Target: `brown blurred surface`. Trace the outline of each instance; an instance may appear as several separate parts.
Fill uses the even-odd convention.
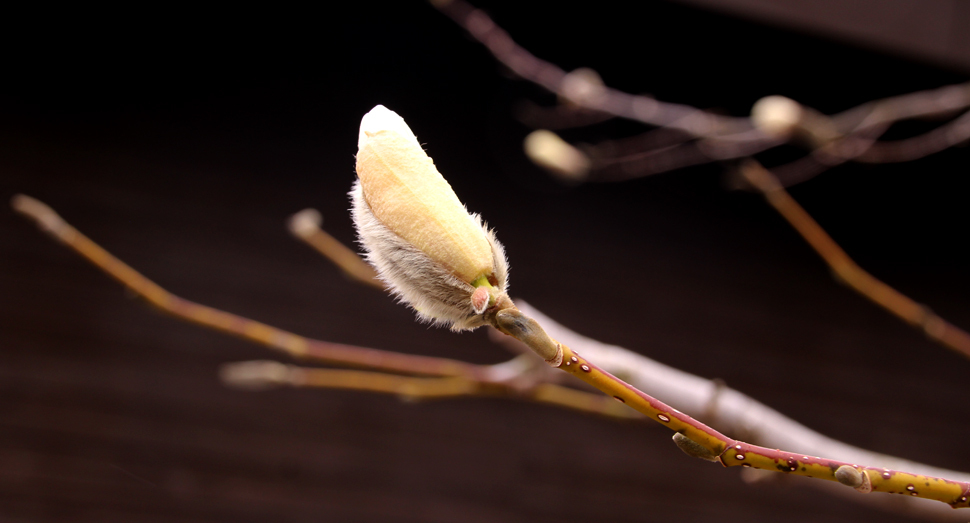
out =
[[[511,119],[516,100],[550,98],[505,76],[483,51],[427,5],[402,3],[318,19],[303,13],[244,13],[245,24],[200,16],[172,31],[147,32],[135,23],[111,33],[91,29],[60,36],[60,53],[18,58],[0,102],[0,198],[23,192],[48,203],[83,232],[149,277],[180,296],[321,339],[485,363],[509,358],[482,333],[455,335],[413,323],[412,314],[382,294],[351,283],[284,230],[287,216],[308,206],[322,210],[327,230],[349,244],[354,236],[347,211],[359,117],[378,102],[403,114],[465,203],[495,226],[511,257],[511,291],[577,331],[709,378],[717,378],[826,434],[866,448],[946,467],[970,470],[970,404],[966,401],[968,361],[943,349],[832,281],[819,261],[757,197],[724,190],[721,166],[707,166],[614,185],[558,186],[520,157],[523,129]],[[159,315],[7,209],[0,217],[0,522],[513,521],[923,521],[820,493],[801,478],[746,486],[734,470],[688,458],[671,444],[669,432],[648,424],[616,422],[535,405],[487,398],[411,404],[379,395],[301,390],[242,392],[221,387],[215,372],[223,362],[276,357],[262,348]],[[761,95],[782,93],[831,112],[874,98],[964,80],[932,68],[661,3],[632,14],[608,3],[595,13],[514,10],[499,3],[492,12],[519,40],[565,67],[592,66],[618,87],[739,114]],[[792,191],[870,271],[961,326],[970,327],[965,229],[967,150],[959,149],[901,166],[840,168]],[[632,132],[621,124],[576,137],[591,140]]]
[[[970,4],[962,0],[756,0],[677,0],[682,2],[721,12],[736,14],[745,18],[781,27],[847,42],[910,58],[926,61],[965,72],[970,70]]]

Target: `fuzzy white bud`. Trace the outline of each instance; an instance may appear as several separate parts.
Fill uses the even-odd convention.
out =
[[[483,324],[482,313],[506,291],[507,267],[502,247],[477,215],[469,214],[402,118],[379,104],[362,118],[359,136],[357,162],[358,181],[351,192],[355,225],[369,262],[376,268],[379,276],[398,297],[417,311],[420,318],[458,330],[472,329]]]

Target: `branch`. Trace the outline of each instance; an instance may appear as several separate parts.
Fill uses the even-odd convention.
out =
[[[480,376],[486,367],[449,359],[413,355],[310,339],[249,319],[184,299],[170,293],[115,257],[67,223],[49,206],[29,196],[17,195],[10,201],[14,210],[35,221],[41,229],[80,255],[157,308],[176,317],[262,344],[285,353],[295,358],[305,358],[329,363],[411,374],[442,376]]]
[[[951,121],[925,134],[906,139],[887,142],[876,142],[866,151],[858,156],[855,161],[866,163],[889,163],[910,161],[937,153],[966,141],[970,138],[970,111]]]
[[[394,393],[413,391],[415,396],[442,397],[468,394],[478,381],[499,387],[504,384],[491,382],[483,369],[489,368],[451,360],[407,355],[311,340],[250,320],[175,297],[116,258],[69,225],[45,204],[27,196],[16,195],[11,203],[14,209],[36,221],[40,227],[159,308],[178,317],[266,344],[296,356],[313,357],[334,362],[401,372],[443,376],[438,378],[416,378],[369,372],[307,369],[248,363],[223,369],[223,378],[235,384],[295,383]],[[675,432],[674,441],[686,454],[728,466],[743,466],[835,481],[864,492],[878,491],[903,494],[946,502],[955,508],[969,507],[970,483],[816,457],[757,446],[735,440],[628,384],[596,365],[567,346],[550,338],[537,322],[508,303],[508,307],[485,312],[488,323],[521,341],[552,366],[565,371]],[[600,401],[581,392],[550,385],[536,388],[533,399],[577,409],[613,415]],[[283,337],[290,342],[274,346],[274,335]],[[504,385],[507,391],[515,391],[510,385]]]
[[[872,101],[831,116],[824,115],[795,101],[778,97],[765,97],[784,101],[786,116],[767,125],[754,115],[759,104],[755,104],[752,117],[726,117],[686,105],[659,101],[650,97],[633,95],[608,87],[589,69],[579,69],[570,73],[533,55],[519,45],[484,12],[461,0],[433,0],[432,4],[464,29],[490,51],[496,59],[522,78],[555,93],[566,103],[564,116],[549,111],[542,113],[534,109],[528,114],[531,120],[547,119],[556,127],[574,124],[597,123],[596,119],[575,119],[575,108],[641,122],[672,133],[675,142],[630,155],[613,156],[592,150],[592,172],[606,171],[603,181],[617,181],[650,175],[708,162],[750,156],[785,143],[805,141],[812,151],[809,156],[788,166],[786,176],[780,176],[787,186],[807,180],[835,165],[852,160],[868,163],[907,161],[929,155],[970,139],[970,117],[962,117],[923,135],[893,142],[874,142],[875,138],[895,122],[908,119],[942,117],[970,108],[970,83],[959,84]],[[587,174],[568,176],[572,181]]]
[[[473,7],[462,0],[437,0],[431,2],[435,7],[465,29],[491,52],[496,59],[522,78],[543,87],[570,102],[585,109],[602,112],[651,125],[681,130],[697,137],[731,134],[751,129],[751,125],[747,118],[726,117],[703,111],[692,106],[659,101],[649,97],[632,95],[610,88],[591,80],[586,70],[577,70],[577,74],[567,73],[556,65],[536,57],[520,46],[484,12]]]
[[[521,347],[537,348],[541,358],[555,360],[557,347],[574,346],[606,368],[598,381],[589,379],[594,367],[580,362],[569,359],[564,351],[559,357],[559,367],[574,371],[573,375],[627,404],[626,396],[610,393],[615,389],[630,392],[640,388],[655,396],[671,399],[687,411],[696,413],[713,420],[720,430],[742,434],[760,445],[779,448],[795,448],[803,451],[798,457],[830,464],[829,476],[822,479],[839,480],[834,473],[850,463],[870,463],[869,469],[883,475],[888,471],[913,470],[929,477],[952,478],[970,485],[970,474],[935,467],[861,449],[819,434],[776,411],[737,391],[718,383],[667,366],[622,348],[604,344],[579,335],[560,325],[524,302],[519,302],[513,330],[509,328],[509,320],[489,333],[494,341],[507,345],[516,352],[522,352]],[[685,426],[669,425],[678,423],[670,413],[679,411],[644,395],[633,400],[631,407],[677,431],[675,442],[691,456],[714,460],[739,443],[688,417],[692,423]],[[842,480],[869,481],[867,489],[872,487],[871,477],[853,465],[842,470]],[[317,234],[319,221],[306,227],[305,235]],[[617,385],[624,383],[609,374],[621,374],[634,388]],[[833,456],[845,461],[821,460],[808,455]],[[321,254],[338,264],[331,250],[321,250]],[[895,488],[890,483],[879,485],[884,492]],[[550,338],[539,324],[549,330]],[[916,477],[910,474],[897,479]],[[955,503],[962,503],[960,494]],[[805,475],[810,475],[806,466]]]
[[[912,471],[930,476],[944,477],[970,483],[970,473],[949,470],[870,451],[844,443],[817,432],[717,380],[709,380],[663,364],[640,354],[618,346],[606,344],[581,335],[558,323],[524,301],[518,300],[517,305],[524,313],[536,319],[551,336],[597,362],[606,370],[653,396],[665,398],[676,408],[709,421],[718,431],[740,435],[754,443],[765,447],[796,449],[805,455],[827,456],[850,463],[866,463],[873,467]],[[953,514],[937,504],[917,503],[916,499],[896,499],[906,509],[935,512],[942,515]],[[505,336],[494,336],[496,341],[517,342]],[[829,491],[847,493],[846,489],[830,488]],[[836,485],[814,482],[816,486],[827,487]],[[855,501],[866,501],[858,496],[851,496]],[[887,508],[885,504],[877,503],[880,508]],[[889,505],[896,511],[901,507]]]
[[[599,394],[593,394],[554,384],[540,383],[524,389],[505,383],[460,377],[414,377],[375,372],[334,369],[310,368],[288,365],[273,361],[248,361],[226,364],[220,370],[220,376],[224,383],[235,387],[260,390],[273,387],[286,386],[301,388],[325,388],[391,394],[410,400],[439,399],[466,397],[496,397],[522,399],[558,406],[582,412],[624,419],[643,419],[640,415]]]
[[[312,247],[340,268],[351,279],[378,289],[386,289],[372,267],[361,259],[356,253],[337,240],[321,228],[322,220],[321,214],[316,209],[306,209],[291,216],[288,222],[289,229],[292,234]]]
[[[604,344],[579,335],[554,321],[521,300],[517,305],[526,315],[533,318],[547,329],[551,337],[577,349],[602,365],[609,373],[621,376],[632,385],[654,396],[667,398],[686,411],[695,413],[713,421],[718,430],[744,435],[755,443],[766,447],[799,449],[805,455],[831,456],[849,463],[869,463],[872,467],[894,470],[912,470],[928,476],[946,477],[970,483],[970,474],[948,470],[869,451],[843,443],[816,432],[747,396],[716,381],[711,381],[665,365],[620,347]],[[521,352],[528,347],[514,338],[499,334],[499,330],[492,330],[489,334],[493,341],[507,345],[512,351]],[[690,447],[691,455],[714,456],[711,452]],[[936,505],[913,507],[924,512],[935,509]],[[324,256],[337,263],[329,251],[320,251]],[[690,446],[692,441],[681,438],[680,444]],[[851,475],[847,468],[842,473]],[[316,233],[308,227],[307,233]]]
[[[960,481],[872,466],[862,466],[853,463],[758,446],[729,438],[707,425],[647,394],[611,374],[574,350],[548,336],[534,319],[514,308],[508,308],[495,313],[493,321],[496,327],[526,344],[544,359],[550,361],[549,353],[555,351],[557,355],[552,365],[582,380],[660,424],[675,432],[674,441],[687,455],[710,461],[717,461],[726,467],[739,466],[835,481],[865,493],[879,491],[937,500],[958,508],[970,507],[970,482]]]
[[[493,365],[478,365],[456,360],[413,355],[310,339],[246,318],[180,298],[168,292],[115,257],[71,226],[44,203],[25,195],[16,195],[11,203],[14,210],[33,220],[47,233],[79,254],[153,305],[178,318],[262,344],[284,352],[293,357],[382,371],[384,373],[305,368],[270,362],[232,364],[223,369],[222,378],[233,385],[256,388],[282,384],[366,390],[401,394],[412,389],[416,396],[452,396],[461,394],[492,395],[520,398],[606,416],[624,418],[639,417],[601,396],[556,385],[537,383],[536,371],[545,371],[530,353],[505,362]],[[433,378],[405,377],[388,373],[403,373],[437,377]],[[333,239],[338,248],[327,252],[331,253],[349,249]]]
[[[526,80],[541,86],[572,104],[587,110],[597,111],[651,125],[684,131],[698,138],[724,137],[752,130],[756,127],[749,118],[720,116],[688,105],[659,101],[649,97],[633,95],[607,87],[591,79],[588,70],[577,70],[575,75],[535,56],[519,45],[484,12],[461,0],[432,0],[432,5],[459,25],[489,50],[498,61]],[[872,101],[829,117],[835,129],[843,136],[872,127],[884,125],[907,119],[943,116],[970,107],[970,83],[964,83]],[[758,133],[746,136],[748,140],[764,139],[765,135]]]

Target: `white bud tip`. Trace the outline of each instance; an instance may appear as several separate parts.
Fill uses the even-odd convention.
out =
[[[525,153],[534,163],[563,177],[570,180],[581,180],[589,173],[591,162],[588,156],[577,148],[566,142],[556,134],[547,130],[538,130],[531,133],[525,138],[524,145]]]
[[[772,95],[760,99],[752,106],[751,119],[754,125],[768,135],[774,137],[788,137],[799,124],[802,117],[803,109],[799,103],[787,97],[776,95]]]
[[[11,206],[15,211],[34,219],[43,230],[56,233],[66,225],[59,215],[50,207],[42,202],[29,196],[21,194],[15,194],[11,200]]]
[[[382,131],[392,131],[411,139],[414,143],[419,145],[416,137],[404,120],[396,113],[388,109],[382,105],[376,105],[373,109],[364,115],[361,121],[359,134],[358,147],[360,150],[368,140],[370,136]]]
[[[292,234],[300,238],[305,238],[318,231],[322,223],[322,216],[316,209],[309,208],[301,211],[291,216],[288,222],[288,228]]]

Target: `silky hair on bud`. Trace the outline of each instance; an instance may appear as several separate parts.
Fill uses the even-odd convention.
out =
[[[482,301],[473,299],[479,289],[457,277],[454,273],[396,234],[377,219],[364,197],[360,182],[356,181],[350,193],[353,218],[361,244],[366,252],[365,258],[376,269],[378,276],[398,299],[415,310],[420,320],[439,326],[448,326],[454,331],[472,330],[484,324]],[[508,265],[503,247],[477,214],[472,213],[471,217],[484,232],[491,249],[494,271],[489,279],[492,289],[490,293],[503,294],[507,292]]]

